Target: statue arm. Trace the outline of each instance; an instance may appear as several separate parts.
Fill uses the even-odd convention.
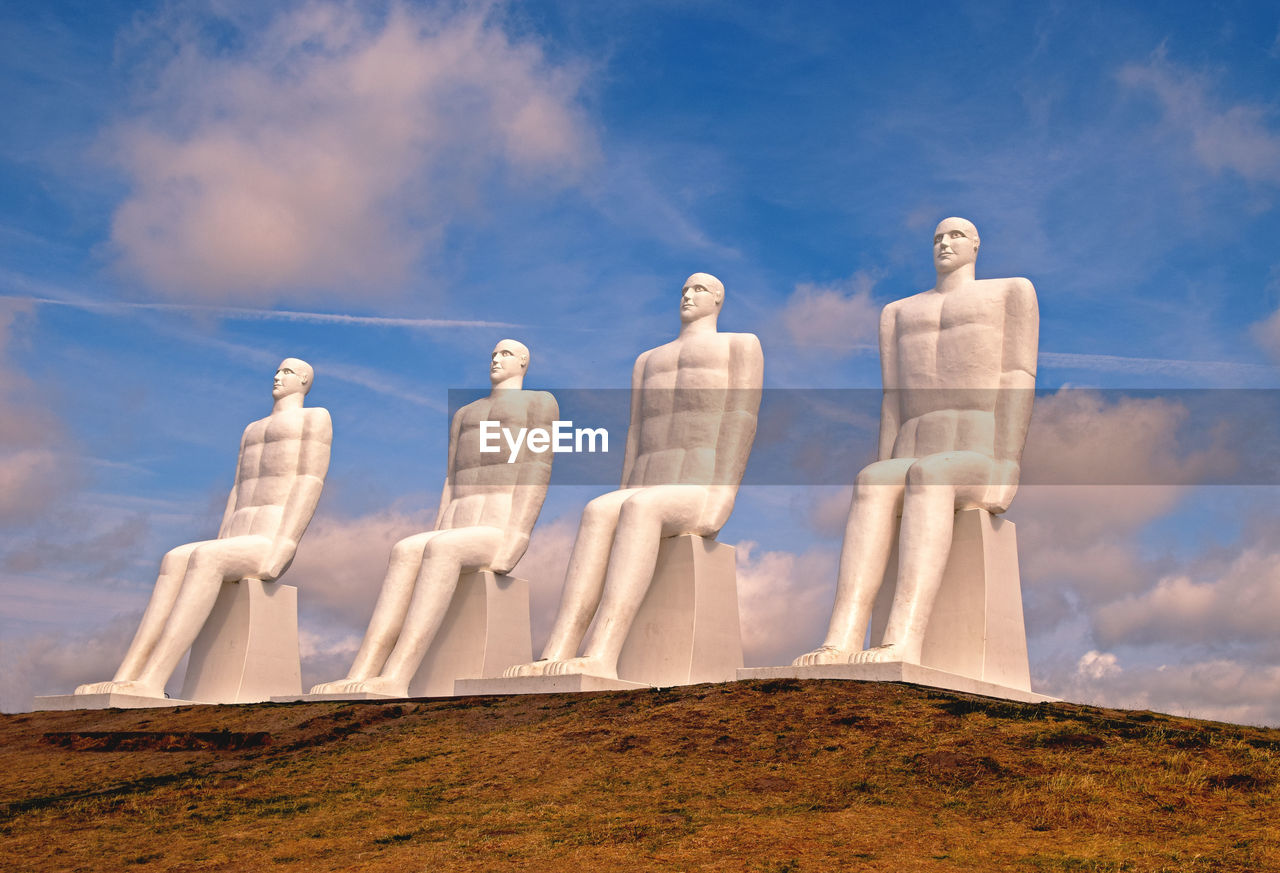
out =
[[[236,479],[229,494],[217,535],[219,539],[229,536],[232,521],[236,507],[241,474],[241,465],[243,461],[244,449],[248,433],[247,427],[241,440],[236,463]]]
[[[897,359],[897,307],[891,303],[882,310],[879,328],[879,346],[881,362],[883,391],[878,446],[877,460],[882,461],[891,459],[901,425],[901,413],[899,401],[899,363]]]
[[[538,454],[524,449],[517,461],[511,496],[511,511],[502,545],[490,566],[494,572],[502,574],[509,573],[519,561],[527,549],[531,533],[544,501],[551,476],[553,453],[549,451]],[[550,431],[558,417],[558,403],[549,392],[536,392],[530,404],[526,426],[542,428]]]
[[[620,487],[625,489],[630,486],[633,469],[638,453],[638,444],[639,436],[638,425],[640,420],[644,372],[647,360],[652,349],[641,354],[637,359],[633,368],[630,403],[630,415],[627,434],[623,468]]]
[[[275,539],[262,576],[263,581],[274,580],[283,574],[292,561],[299,541],[311,521],[319,500],[329,465],[332,439],[332,424],[328,410],[319,407],[308,410],[300,448],[298,466],[283,510],[279,532]]]
[[[1011,501],[1020,479],[1020,462],[1032,412],[1037,364],[1039,315],[1034,287],[1027,279],[1011,279],[1005,303],[1004,336],[999,390],[995,410],[995,451],[999,469],[998,492],[994,497],[995,510],[1003,511]]]
[[[463,417],[468,406],[463,406],[454,416],[451,422],[446,473],[433,530],[440,530],[445,517],[446,510],[452,500],[453,484],[458,443],[460,436]]]
[[[732,511],[738,489],[746,468],[756,431],[762,392],[764,365],[762,349],[758,338],[753,334],[736,334],[731,336],[728,387],[716,447],[716,463],[706,517],[717,531],[726,523]]]

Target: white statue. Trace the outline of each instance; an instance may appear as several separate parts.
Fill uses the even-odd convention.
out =
[[[725,294],[722,282],[707,273],[694,273],[683,285],[680,309],[681,329],[676,340],[642,353],[634,363],[630,421],[620,490],[595,498],[586,505],[569,563],[557,618],[541,660],[507,669],[506,676],[583,674],[616,679],[618,659],[634,619],[651,584],[661,539],[687,533],[713,538],[729,518],[754,438],[763,376],[763,357],[758,338],[750,333],[717,333],[716,324]],[[580,657],[575,657],[594,616],[596,623]]]
[[[297,546],[315,511],[329,464],[333,425],[325,408],[303,408],[304,397],[313,385],[313,367],[297,358],[284,359],[274,376],[272,413],[246,427],[241,443],[235,480],[216,539],[183,545],[168,552],[162,560],[156,585],[135,637],[112,681],[79,685],[74,694],[114,693],[162,698],[168,678],[201,631],[214,606],[223,582],[254,578],[264,581],[278,580],[292,562]]]
[[[891,662],[920,663],[924,634],[948,559],[956,511],[975,507],[999,514],[1008,508],[1019,483],[1020,460],[1032,409],[1037,358],[1038,310],[1034,287],[1024,278],[975,280],[975,265],[980,240],[974,224],[962,218],[947,218],[937,226],[934,237],[935,288],[886,305],[881,317],[879,340],[884,390],[877,461],[863,469],[857,477],[842,550],[835,606],[824,645],[796,659],[794,665]],[[898,567],[895,595],[881,644],[864,651],[862,645],[874,603],[888,564],[896,526],[899,530]]]
[[[513,433],[522,428],[551,430],[558,415],[558,406],[551,393],[521,389],[530,358],[527,347],[507,338],[496,345],[491,356],[489,396],[466,405],[455,414],[451,427],[447,473],[434,530],[404,538],[393,547],[387,572],[365,637],[346,679],[315,685],[311,694],[345,694],[361,692],[404,697],[445,616],[462,572],[488,569],[499,574],[507,574],[524,555],[550,480],[552,452],[534,453],[526,446],[511,460],[504,445],[500,452],[482,452],[482,422],[494,422]]]

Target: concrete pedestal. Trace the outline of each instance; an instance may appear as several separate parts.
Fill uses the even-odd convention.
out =
[[[198,702],[183,699],[146,697],[137,695],[116,693],[79,695],[69,694],[61,695],[39,696],[34,698],[34,711],[62,711],[119,708],[153,708],[192,705]]]
[[[736,583],[735,549],[712,539],[688,535],[664,539],[659,550],[653,580],[634,621],[617,663],[619,679],[655,686],[671,686],[733,680],[743,661]]]
[[[986,682],[936,669],[902,662],[875,664],[843,664],[747,668],[737,671],[737,679],[828,679],[887,682],[901,682],[1028,703],[1051,702],[1057,699],[1027,690]]]
[[[296,700],[301,690],[297,619],[297,588],[250,578],[237,582],[223,582],[210,616],[192,646],[182,692],[178,698],[157,698],[117,693],[42,696],[34,698],[36,710],[60,710],[161,707],[188,705],[261,702],[283,695]]]
[[[408,697],[431,697],[450,696],[455,693],[455,679],[499,679],[507,666],[532,661],[528,584],[526,580],[485,570],[461,574],[453,598],[438,630],[409,686]],[[388,695],[366,692],[297,695],[286,699],[315,701],[388,699]]]
[[[180,696],[185,699],[213,703],[241,703],[266,701],[275,695],[299,694],[301,690],[301,679],[297,622],[297,587],[249,578],[238,582],[224,582],[209,618],[192,647],[186,675]]]
[[[558,693],[646,689],[652,687],[647,684],[582,674],[478,679],[458,679],[454,685],[454,695],[459,696]]]
[[[1016,529],[1012,523],[978,508],[957,512],[950,554],[924,638],[920,665],[1002,686],[1030,691],[1030,679],[1017,556]],[[896,589],[897,563],[896,555],[891,561],[872,613],[870,645],[880,645]]]
[[[495,574],[491,570],[462,574],[446,615],[409,688],[410,697],[447,696],[454,694],[454,681],[461,678],[501,677],[506,667],[532,660],[528,582],[521,578]]]
[[[1051,699],[1031,692],[1017,558],[1015,525],[978,508],[957,512],[947,567],[927,626],[920,665],[900,663],[857,665],[848,664],[754,668],[738,671],[738,678],[836,678],[875,681],[904,681],[1024,701],[1041,701]],[[880,645],[896,589],[897,565],[895,541],[894,555],[872,612],[870,641],[872,646]]]
[[[735,550],[731,547],[703,537],[685,535],[662,540],[652,581],[619,657],[617,679],[587,675],[518,677],[460,682],[455,685],[455,694],[505,694],[603,690],[682,685],[733,680],[743,661],[736,586]]]

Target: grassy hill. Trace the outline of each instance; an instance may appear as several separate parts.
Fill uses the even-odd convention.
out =
[[[1022,705],[895,684],[776,680],[648,691],[565,695],[40,713],[0,716],[0,858],[14,870],[105,871],[574,871],[638,870],[795,871],[1280,871],[1280,731],[1065,704]]]

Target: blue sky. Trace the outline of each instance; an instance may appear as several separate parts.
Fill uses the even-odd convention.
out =
[[[1280,15],[1271,4],[971,4],[966,8],[871,3],[425,4],[51,3],[5,5],[0,28],[0,428],[0,650],[16,668],[0,687],[0,708],[108,676],[133,631],[165,549],[215,531],[243,425],[268,411],[271,371],[286,354],[306,358],[318,371],[310,402],[332,411],[334,460],[319,511],[287,579],[300,588],[306,679],[320,681],[345,672],[395,539],[429,525],[443,476],[449,389],[484,387],[488,350],[506,335],[532,348],[529,388],[626,388],[635,355],[674,336],[679,285],[696,269],[719,275],[728,291],[721,327],[761,336],[768,388],[878,388],[875,321],[884,303],[932,285],[929,238],[939,218],[963,214],[982,231],[978,276],[1026,275],[1037,286],[1041,313],[1040,399],[1026,453],[1071,485],[1026,486],[1008,515],[1018,526],[1033,676],[1037,689],[1072,699],[1280,724],[1280,520],[1274,474],[1264,485],[1105,485],[1109,482],[1220,482],[1276,449],[1224,424],[1212,440],[1178,389],[1280,387],[1280,262],[1274,244],[1280,181]],[[748,662],[779,663],[819,643],[830,609],[846,488],[767,485],[745,488],[721,540],[737,544]],[[548,628],[580,509],[601,487],[555,485],[520,572],[533,582],[535,647]]]

